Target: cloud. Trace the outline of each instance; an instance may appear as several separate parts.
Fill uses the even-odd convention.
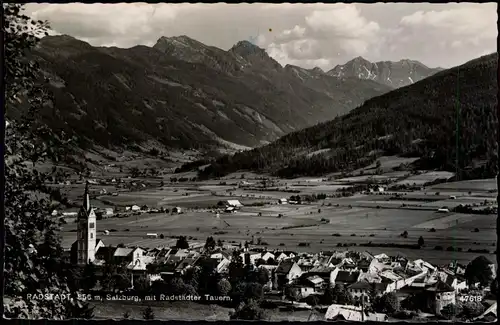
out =
[[[268,47],[272,49],[272,54],[286,61],[304,62],[320,64],[319,67],[325,69],[332,69],[332,63],[344,58],[347,60],[355,57],[368,54],[371,47],[374,51],[382,36],[382,30],[377,22],[366,20],[355,5],[336,4],[328,7],[322,7],[309,13],[304,18],[303,25],[296,25],[291,29],[283,30]]]
[[[398,31],[390,41],[396,43],[398,37],[400,45],[396,51],[400,56],[406,46],[415,56],[422,56],[433,53],[438,61],[447,62],[448,66],[464,63],[463,57],[470,59],[477,57],[484,53],[491,53],[496,51],[496,41],[498,33],[496,23],[497,19],[496,4],[476,5],[466,3],[463,7],[443,10],[418,11],[401,18]],[[459,50],[461,55],[456,55]]]
[[[94,45],[118,44],[124,46],[133,46],[139,44],[150,43],[152,34],[162,33],[162,25],[166,26],[175,20],[180,8],[170,4],[158,4],[154,5],[144,4],[94,4],[70,3],[68,4],[55,4],[47,6],[32,13],[33,17],[37,19],[49,20],[52,28],[57,32],[68,34],[77,38],[88,41]]]
[[[478,4],[468,3],[433,4],[425,3],[331,4],[155,4],[140,3],[96,4],[69,3],[65,4],[27,4],[28,13],[39,19],[49,20],[55,33],[68,34],[97,46],[108,46],[131,47],[139,44],[151,46],[162,36],[186,35],[207,44],[227,50],[240,40],[250,40],[264,49],[281,64],[293,64],[308,68],[318,66],[326,70],[360,56],[372,61],[410,59],[418,60],[429,66],[448,67],[465,62],[486,53],[496,51],[497,25],[496,3]]]

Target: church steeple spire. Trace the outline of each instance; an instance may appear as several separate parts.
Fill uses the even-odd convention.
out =
[[[89,189],[89,183],[90,182],[86,181],[85,191],[84,195],[83,208],[84,208],[86,213],[88,214],[90,211],[91,205],[90,207]]]
[[[87,219],[90,214],[90,213],[92,210],[90,202],[89,189],[89,182],[87,181],[86,183],[85,190],[83,198],[83,202],[79,213],[78,218]]]
[[[87,180],[83,200],[78,217],[78,225],[77,230],[78,234],[77,241],[77,259],[79,264],[86,264],[90,261],[91,262],[95,260],[96,234],[96,215],[90,204],[89,183]]]

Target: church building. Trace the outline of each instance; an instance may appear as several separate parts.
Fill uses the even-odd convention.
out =
[[[90,203],[89,188],[89,183],[87,182],[86,184],[83,203],[77,216],[77,240],[71,245],[71,259],[74,264],[82,265],[94,262],[97,249],[96,244],[98,243],[103,246],[102,241],[96,239],[97,232],[96,225],[96,215]]]

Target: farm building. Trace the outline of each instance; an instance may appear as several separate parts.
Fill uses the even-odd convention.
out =
[[[148,233],[145,235],[149,238],[158,238],[158,234],[156,233]]]
[[[140,211],[141,209],[139,206],[135,205],[134,204],[131,208],[132,211]]]
[[[240,200],[227,200],[227,205],[230,207],[238,208],[244,206],[238,201]]]
[[[236,209],[234,207],[230,206],[228,207],[223,211],[226,213],[235,213],[236,211]]]
[[[51,214],[53,216],[57,216],[58,215],[58,211],[57,210],[53,210]]]
[[[105,208],[104,211],[104,215],[109,216],[113,215],[114,211],[113,212],[113,208]]]
[[[278,200],[278,204],[287,204],[288,202],[286,198],[282,198]]]
[[[448,208],[446,208],[442,207],[444,208],[439,208],[437,211],[437,212],[442,213],[448,213],[450,212]]]
[[[180,214],[182,211],[183,210],[179,207],[175,207],[172,209],[172,213],[175,213]]]

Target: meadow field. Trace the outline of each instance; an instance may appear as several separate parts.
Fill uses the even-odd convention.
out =
[[[260,241],[262,247],[314,252],[338,249],[366,250],[376,254],[381,252],[405,255],[411,258],[423,258],[432,263],[445,263],[455,260],[466,263],[480,254],[467,252],[471,249],[487,249],[492,260],[496,246],[496,215],[440,213],[436,210],[444,205],[451,208],[459,204],[495,204],[495,193],[484,191],[477,181],[440,184],[429,189],[402,194],[395,200],[392,193],[358,194],[343,198],[329,198],[312,203],[299,205],[278,205],[278,199],[298,194],[284,191],[293,189],[303,194],[331,194],[345,185],[323,179],[303,178],[292,180],[278,180],[280,191],[263,191],[237,186],[241,180],[257,183],[262,176],[245,173],[237,173],[216,181],[176,183],[172,185],[166,181],[173,175],[164,176],[165,182],[163,187],[151,185],[147,188],[136,191],[120,191],[117,196],[99,195],[92,202],[94,206],[112,206],[121,208],[133,205],[146,205],[150,208],[165,208],[182,207],[183,214],[157,213],[147,213],[100,220],[98,224],[99,237],[108,245],[124,244],[145,247],[172,246],[175,242],[174,236],[184,235],[190,237],[190,242],[202,245],[208,235],[229,243],[239,243],[253,240]],[[231,199],[238,199],[244,206],[235,213],[221,213],[218,219],[213,208],[220,202]],[[63,231],[63,245],[68,248],[76,237],[76,223],[68,222]],[[395,244],[416,244],[421,235],[426,245],[421,249],[361,246],[368,243],[372,245]],[[66,189],[77,199],[76,191],[83,193],[83,185],[79,184]],[[164,239],[146,239],[146,233],[164,234]],[[442,177],[438,171],[420,178]],[[490,180],[481,180],[487,189],[493,187]],[[96,193],[106,186],[96,185],[91,188]],[[155,180],[143,179],[145,183],[154,184]],[[108,236],[103,234],[104,229],[111,231]],[[307,247],[299,246],[300,243],[310,243]],[[405,231],[409,234],[405,239],[401,234]],[[453,247],[455,251],[447,251],[447,247]],[[435,246],[441,246],[443,250],[437,250]]]

